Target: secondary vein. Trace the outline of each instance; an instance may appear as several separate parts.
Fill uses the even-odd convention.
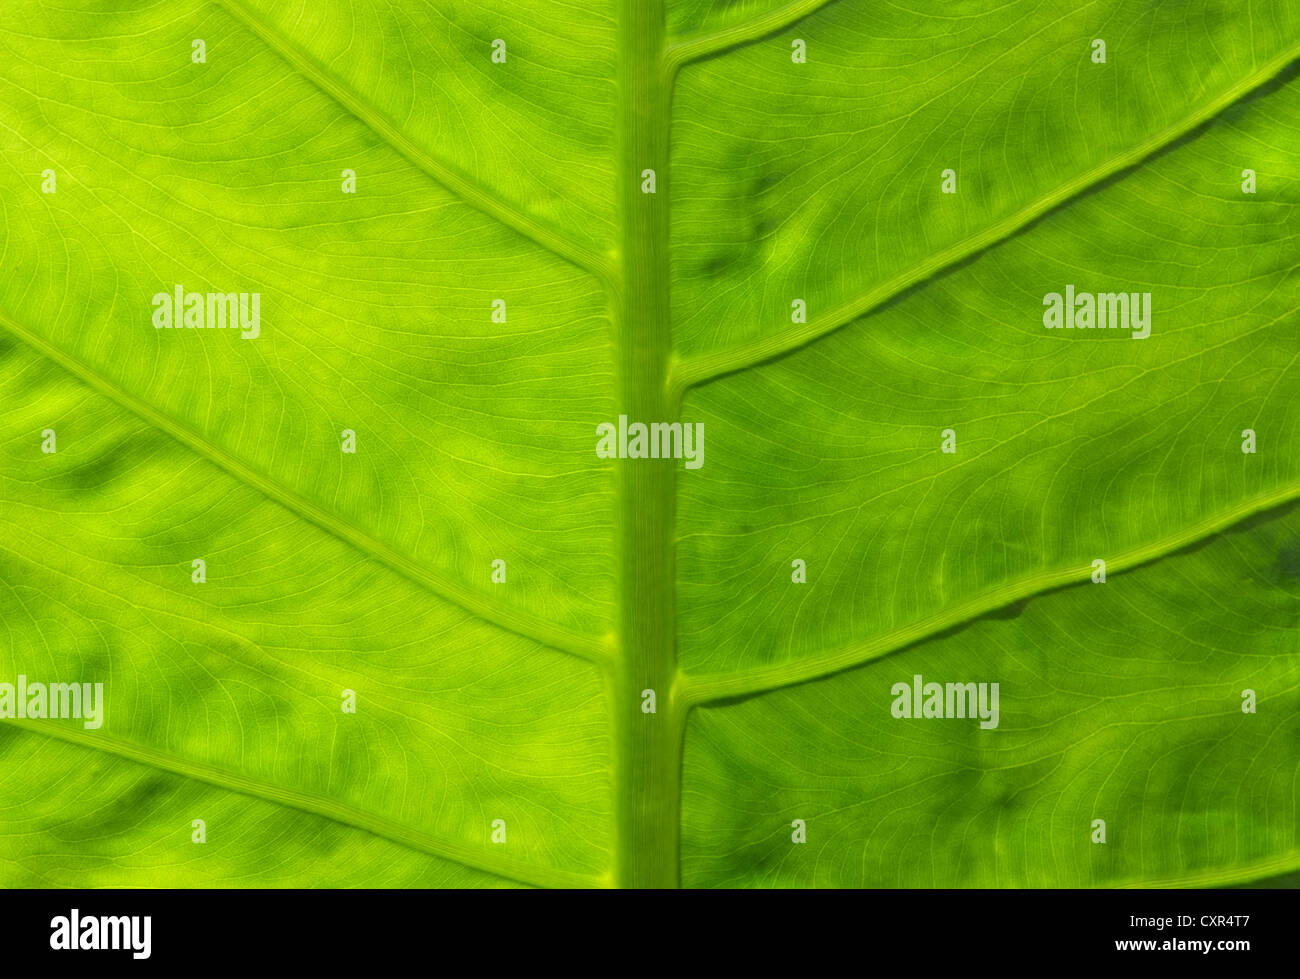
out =
[[[224,8],[299,72],[363,123],[409,161],[464,202],[531,240],[553,254],[596,276],[608,290],[612,288],[613,271],[606,257],[528,214],[517,206],[504,201],[450,164],[438,159],[417,145],[356,94],[340,83],[303,51],[281,38],[239,0],[216,0]]]
[[[558,869],[533,865],[480,851],[474,847],[430,834],[334,800],[281,786],[198,762],[179,759],[150,748],[106,735],[39,721],[5,719],[4,723],[28,732],[65,741],[88,749],[100,751],[173,774],[193,779],[276,804],[306,812],[352,828],[361,830],[407,848],[453,861],[471,868],[537,887],[593,887],[602,884],[599,879]]]
[[[788,27],[830,4],[835,0],[796,0],[791,3],[740,23],[714,32],[692,36],[670,44],[666,47],[665,58],[671,72],[690,62],[713,56],[734,48],[763,39]]]
[[[726,350],[679,359],[674,363],[669,385],[678,398],[687,388],[784,356],[830,334],[878,308],[922,282],[940,276],[958,264],[1006,240],[1055,209],[1068,205],[1102,182],[1147,160],[1262,87],[1300,58],[1300,45],[1296,45],[1179,121],[1116,156],[1078,174],[1022,208],[978,232],[952,244],[828,312],[800,324]]]
[[[607,662],[611,655],[608,641],[583,635],[520,610],[499,605],[351,525],[314,502],[272,480],[194,430],[133,395],[86,364],[63,351],[0,311],[0,326],[102,394],[278,504],[443,599],[454,604],[486,622],[567,653],[594,662]]]
[[[814,680],[873,661],[1033,596],[1091,580],[1091,565],[1055,569],[1014,581],[951,606],[895,631],[830,652],[755,670],[725,674],[683,674],[679,679],[682,697],[689,706],[774,690]],[[1275,509],[1300,498],[1300,481],[1274,489],[1162,538],[1106,558],[1107,574],[1115,574],[1157,561],[1228,528],[1256,514]]]

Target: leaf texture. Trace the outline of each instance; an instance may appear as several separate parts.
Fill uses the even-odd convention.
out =
[[[104,683],[103,726],[66,718],[0,717],[0,881],[10,886],[800,886],[1251,886],[1300,871],[1300,466],[1297,462],[1300,190],[1300,8],[1283,0],[1048,4],[742,0],[209,2],[9,0],[0,34],[0,682]],[[192,293],[259,293],[262,332],[154,329],[150,297],[179,285]],[[1044,330],[1044,297],[1066,290],[1151,294],[1151,332]],[[703,426],[704,460],[601,458],[596,427],[619,419]],[[914,679],[999,684],[1000,719],[898,717],[893,690]]]

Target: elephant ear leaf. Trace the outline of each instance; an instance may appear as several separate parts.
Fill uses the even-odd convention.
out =
[[[1056,13],[963,0],[942,9],[854,0],[617,0],[585,9],[534,0],[327,3],[242,0],[50,4],[9,0],[0,49],[0,881],[10,886],[1083,886],[1253,883],[1295,872],[1300,693],[1300,529],[1295,340],[1300,11],[1285,1],[1156,6],[1121,0]],[[629,426],[653,430],[656,458],[628,450]]]

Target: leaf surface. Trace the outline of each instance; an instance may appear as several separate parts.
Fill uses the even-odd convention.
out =
[[[1288,2],[1029,4],[610,0],[610,4],[239,0],[62,5],[13,0],[0,33],[0,681],[105,683],[104,725],[15,717],[0,723],[0,879],[13,886],[1085,886],[1255,883],[1300,869],[1300,472],[1296,461],[1300,12]],[[190,292],[259,292],[262,334],[153,328],[151,297],[180,283]],[[1070,284],[1082,292],[1151,293],[1151,333],[1043,329],[1043,297]],[[595,426],[618,418],[703,424],[705,464],[598,457]],[[1000,720],[893,717],[895,683],[999,683]]]

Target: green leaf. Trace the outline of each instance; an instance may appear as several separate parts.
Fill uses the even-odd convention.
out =
[[[333,3],[257,0],[48,4],[12,0],[0,40],[0,683],[103,683],[103,719],[0,717],[0,881],[11,886],[1136,886],[1289,882],[1300,867],[1300,492],[1296,253],[1300,211],[1300,10],[1288,2],[1102,0],[1077,10],[963,0],[938,7],[848,0],[618,0],[596,7],[525,0]],[[1150,330],[1044,330],[1044,298],[1067,289],[1151,294]],[[598,456],[596,428],[618,419],[703,425],[704,464]],[[154,328],[154,295],[258,292],[261,332]],[[915,683],[999,685],[998,717],[898,717],[898,697]]]

